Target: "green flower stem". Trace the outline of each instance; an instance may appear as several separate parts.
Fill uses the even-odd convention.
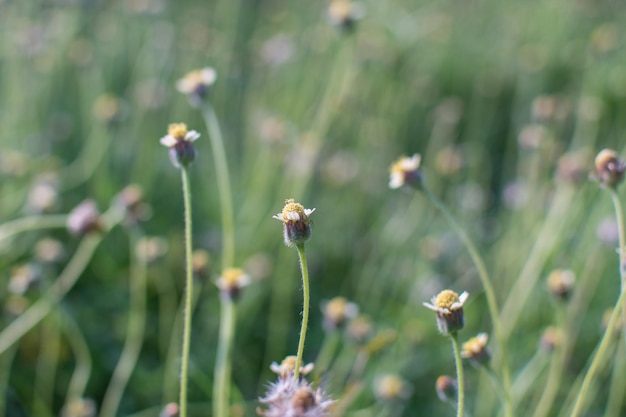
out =
[[[213,415],[217,417],[227,417],[229,414],[229,401],[231,381],[232,359],[233,342],[235,333],[236,313],[236,303],[228,296],[222,296],[221,304],[220,327],[213,390]]]
[[[594,377],[602,364],[608,351],[608,348],[610,344],[611,336],[614,334],[617,323],[626,298],[626,291],[622,291],[616,303],[608,324],[591,364],[583,380],[582,385],[578,394],[576,400],[573,410],[570,416],[572,417],[576,417],[582,414],[584,410],[584,403]]]
[[[22,314],[7,326],[0,334],[0,355],[4,352],[21,338],[25,334],[42,320],[60,301],[74,285],[86,267],[102,238],[100,235],[89,235],[82,240],[74,255],[66,267],[44,295]]]
[[[209,103],[204,103],[202,107],[203,116],[208,130],[214,157],[214,162],[216,171],[218,190],[220,198],[223,235],[222,270],[234,266],[235,241],[234,230],[234,217],[231,187],[226,155],[223,138],[218,120],[213,108]]]
[[[53,391],[55,377],[57,370],[60,348],[60,337],[57,318],[55,313],[51,313],[42,323],[40,327],[42,341],[36,363],[36,372],[33,389],[36,394],[33,399],[33,415],[42,417],[47,416],[52,417]]]
[[[68,215],[42,215],[40,216],[33,216],[25,217],[10,221],[1,225],[0,226],[0,241],[8,238],[20,233],[30,231],[53,228],[66,228]]]
[[[502,375],[504,387],[504,397],[505,415],[508,417],[513,417],[513,408],[511,398],[511,380],[504,337],[500,325],[500,316],[494,290],[485,265],[478,251],[472,241],[441,200],[436,196],[427,188],[423,185],[422,189],[424,193],[428,198],[443,214],[468,251],[478,271],[486,295],[489,311],[492,318],[493,328],[498,345],[501,358]]]
[[[457,397],[457,417],[462,417],[464,410],[464,383],[463,366],[460,351],[457,332],[455,332],[450,335],[452,342],[454,354],[457,377],[458,392]]]
[[[187,398],[188,376],[191,330],[193,291],[193,276],[192,253],[192,227],[191,196],[189,184],[189,175],[187,167],[181,167],[181,173],[183,189],[184,206],[185,240],[186,287],[185,292],[183,323],[183,339],[182,344],[181,375],[179,399],[179,405],[180,417],[187,417]]]
[[[602,417],[618,417],[623,413],[621,412],[624,399],[624,393],[626,390],[626,373],[622,372],[626,364],[626,354],[624,344],[619,344],[616,348],[616,360],[615,364],[612,368],[612,375],[608,390],[608,394],[604,416]]]
[[[7,393],[9,388],[9,380],[11,372],[11,367],[17,348],[12,348],[5,354],[0,356],[0,392]],[[8,395],[0,395],[0,417],[7,417],[6,415],[7,411]]]
[[[303,304],[302,321],[295,367],[295,376],[296,380],[299,378],[300,368],[302,364],[302,360],[305,341],[308,323],[310,297],[309,280],[309,276],[304,244],[297,244],[297,249],[300,262],[303,286]]]
[[[71,315],[62,309],[63,314],[62,327],[74,355],[76,364],[68,385],[66,403],[67,404],[73,400],[79,399],[83,397],[91,373],[92,365],[92,360],[88,345],[81,331]]]
[[[619,257],[620,285],[621,292],[626,291],[626,245],[624,227],[624,221],[622,205],[618,195],[615,189],[609,188],[610,191],[615,212],[616,219],[618,227],[618,237],[619,247],[618,251]],[[626,309],[623,309],[622,314],[622,332],[624,340],[626,341]]]
[[[134,263],[132,267],[129,282],[129,317],[125,344],[110,381],[103,399],[100,412],[100,417],[115,417],[125,389],[138,360],[144,338],[146,319],[146,288],[147,274],[145,261],[135,255],[135,250],[137,243],[141,236],[138,230],[130,230],[130,256]]]

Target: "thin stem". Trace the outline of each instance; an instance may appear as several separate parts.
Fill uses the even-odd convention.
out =
[[[183,190],[184,206],[185,240],[186,285],[183,324],[182,356],[181,363],[181,376],[179,400],[179,405],[180,417],[187,417],[187,396],[188,376],[192,313],[193,288],[192,249],[192,226],[191,197],[189,183],[189,175],[186,167],[182,167],[181,171]]]
[[[213,400],[214,416],[219,417],[228,417],[229,395],[231,382],[232,358],[233,342],[235,333],[236,313],[236,306],[234,301],[228,296],[222,296],[221,304],[220,327],[213,390],[214,402]]]
[[[102,238],[100,235],[91,235],[84,238],[81,242],[74,255],[66,267],[44,295],[27,310],[7,326],[0,334],[0,355],[4,352],[44,318],[72,288],[86,267]]]
[[[624,227],[624,221],[622,205],[618,195],[615,189],[610,188],[611,195],[618,227],[618,231],[619,247],[618,252],[619,260],[620,284],[620,289],[623,293],[626,289],[626,246]],[[622,309],[622,336],[626,342],[626,309]]]
[[[64,332],[75,357],[75,367],[72,376],[68,385],[66,403],[67,405],[73,400],[79,399],[83,397],[91,373],[92,363],[91,356],[88,345],[80,329],[72,316],[63,309],[60,310],[64,313],[62,323]]]
[[[474,244],[467,234],[459,224],[441,200],[428,189],[424,186],[422,190],[429,199],[442,213],[446,218],[452,228],[463,243],[470,255],[477,269],[486,295],[489,311],[492,318],[493,328],[499,347],[501,358],[501,364],[504,387],[504,397],[505,415],[509,417],[513,417],[513,410],[511,398],[511,383],[510,372],[506,352],[506,348],[504,339],[500,324],[500,316],[494,290],[486,268],[484,262]]]
[[[309,276],[304,244],[298,244],[297,249],[300,262],[303,286],[303,304],[302,321],[297,355],[295,367],[295,377],[297,381],[299,378],[300,368],[302,364],[302,360],[305,341],[308,323],[310,294],[309,296]]]
[[[574,408],[570,416],[573,417],[579,416],[584,410],[584,402],[592,382],[607,353],[611,338],[614,333],[624,302],[626,299],[626,291],[622,291],[617,301],[602,339],[591,364],[585,376],[581,387],[575,402]]]
[[[33,415],[40,416],[52,416],[53,391],[55,376],[58,364],[60,347],[60,341],[58,325],[58,320],[56,320],[56,314],[52,313],[42,322],[41,331],[41,344],[36,366],[36,372],[34,384],[34,392],[38,394],[33,398]]]
[[[234,266],[235,241],[234,232],[234,217],[231,187],[226,155],[223,138],[218,120],[212,106],[208,103],[204,103],[202,107],[202,112],[209,134],[214,158],[221,211],[223,235],[222,270]]]
[[[53,228],[65,228],[67,223],[67,215],[44,215],[40,216],[33,216],[25,217],[10,221],[1,225],[0,226],[0,241],[1,241],[17,234],[28,231]]]
[[[123,349],[110,381],[102,402],[100,417],[112,417],[116,416],[125,389],[137,362],[144,338],[146,315],[146,282],[147,278],[145,261],[135,255],[136,244],[140,237],[140,232],[131,229],[130,236],[130,250],[131,258],[134,262],[129,279],[129,316],[126,339]]]
[[[464,408],[464,381],[463,368],[459,345],[458,338],[458,334],[455,332],[450,335],[452,342],[454,354],[457,377],[458,392],[457,397],[457,417],[462,417]]]

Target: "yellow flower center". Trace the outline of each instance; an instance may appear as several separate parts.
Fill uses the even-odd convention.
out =
[[[390,168],[391,173],[403,173],[405,172],[404,165],[404,161],[407,157],[403,156],[402,157],[395,162],[394,162]]]
[[[222,277],[227,285],[230,286],[238,285],[241,278],[246,273],[242,269],[238,268],[227,268],[222,273]]]
[[[462,344],[462,350],[467,353],[476,354],[482,351],[486,347],[485,344],[486,341],[485,338],[474,337]]]
[[[169,125],[168,130],[168,134],[177,140],[184,140],[185,137],[188,132],[186,124],[182,123],[174,123]]]
[[[460,302],[458,294],[451,290],[444,290],[438,294],[435,300],[435,307],[441,308],[450,309],[453,304]]]
[[[292,199],[288,199],[283,209],[282,213],[282,217],[284,222],[293,221],[294,216],[290,216],[290,213],[294,213],[298,215],[298,220],[303,220],[307,218],[304,207],[301,204],[297,203]]]
[[[325,314],[329,317],[333,319],[341,319],[345,316],[346,312],[347,300],[342,297],[337,297],[327,302],[325,310]]]

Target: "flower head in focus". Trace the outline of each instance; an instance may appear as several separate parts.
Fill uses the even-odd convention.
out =
[[[200,136],[198,132],[194,130],[189,131],[185,123],[174,123],[169,125],[168,130],[168,134],[160,139],[161,144],[169,148],[171,162],[176,168],[187,167],[195,159],[196,151],[193,142],[197,140]]]
[[[441,334],[447,336],[456,332],[464,327],[464,319],[463,306],[469,295],[466,291],[459,295],[453,291],[449,290],[444,290],[431,299],[431,303],[423,303],[424,306],[436,312],[438,328]]]
[[[285,243],[288,247],[302,245],[308,240],[311,234],[312,222],[309,217],[316,209],[305,209],[301,204],[297,203],[292,199],[287,199],[282,212],[272,217],[283,222],[284,228],[284,239]]]

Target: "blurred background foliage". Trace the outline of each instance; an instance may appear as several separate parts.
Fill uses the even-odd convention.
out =
[[[444,287],[470,293],[462,339],[492,329],[479,279],[466,252],[441,217],[420,194],[387,189],[388,165],[401,154],[422,153],[426,181],[477,240],[495,281],[515,379],[534,362],[541,369],[520,400],[520,409],[537,401],[550,353],[537,348],[545,327],[556,324],[558,307],[546,291],[545,279],[551,270],[565,267],[576,272],[577,289],[565,311],[576,336],[553,414],[558,416],[572,382],[585,365],[601,333],[602,316],[619,291],[615,230],[610,197],[586,180],[594,153],[606,146],[622,151],[626,119],[626,58],[623,52],[626,11],[618,2],[591,0],[362,1],[364,16],[350,32],[329,24],[326,2],[143,0],[2,0],[0,10],[0,222],[38,213],[66,213],[87,197],[104,209],[127,184],[140,184],[153,214],[141,227],[147,235],[164,237],[168,251],[148,268],[148,322],[142,352],[120,406],[120,415],[156,415],[165,402],[177,400],[177,362],[167,356],[178,349],[176,311],[183,288],[183,209],[179,176],[158,141],[170,122],[184,122],[204,135],[197,143],[200,155],[192,167],[195,245],[218,261],[221,236],[214,167],[202,118],[175,89],[175,81],[194,68],[213,66],[219,74],[211,99],[222,124],[233,181],[237,234],[237,260],[256,280],[241,297],[233,371],[234,401],[245,415],[254,415],[256,400],[273,377],[268,364],[296,351],[301,298],[296,252],[283,246],[280,224],[271,219],[289,196],[316,210],[314,235],[308,245],[313,305],[305,359],[312,362],[327,338],[318,304],[339,295],[355,302],[371,319],[377,332],[393,331],[393,342],[370,357],[360,378],[365,386],[348,410],[356,417],[379,413],[372,387],[377,375],[399,373],[412,388],[410,397],[384,409],[388,415],[452,415],[453,410],[436,398],[435,377],[455,372],[447,341],[438,335],[432,313],[420,305]],[[59,415],[76,358],[61,330],[72,320],[88,344],[93,366],[85,395],[100,402],[123,345],[128,317],[129,243],[121,227],[107,234],[81,278],[56,311],[1,356],[0,380],[9,387],[3,416]],[[217,261],[209,261],[209,271],[201,277],[193,331],[190,400],[208,416],[217,333],[219,294],[212,282],[220,273]],[[41,283],[23,294],[26,305],[36,301],[76,248],[78,239],[58,230],[26,233],[2,242],[0,298],[5,306],[2,327],[16,318],[8,283],[18,265],[36,265],[33,248],[43,237],[53,237],[64,244],[65,260],[38,268]],[[58,343],[51,403],[34,413],[37,362],[54,340]],[[358,347],[346,340],[323,383],[339,399]],[[469,408],[477,416],[496,415],[479,403],[495,403],[488,381],[468,369]],[[591,416],[601,414],[609,392],[599,391]],[[600,381],[610,381],[608,369]]]

